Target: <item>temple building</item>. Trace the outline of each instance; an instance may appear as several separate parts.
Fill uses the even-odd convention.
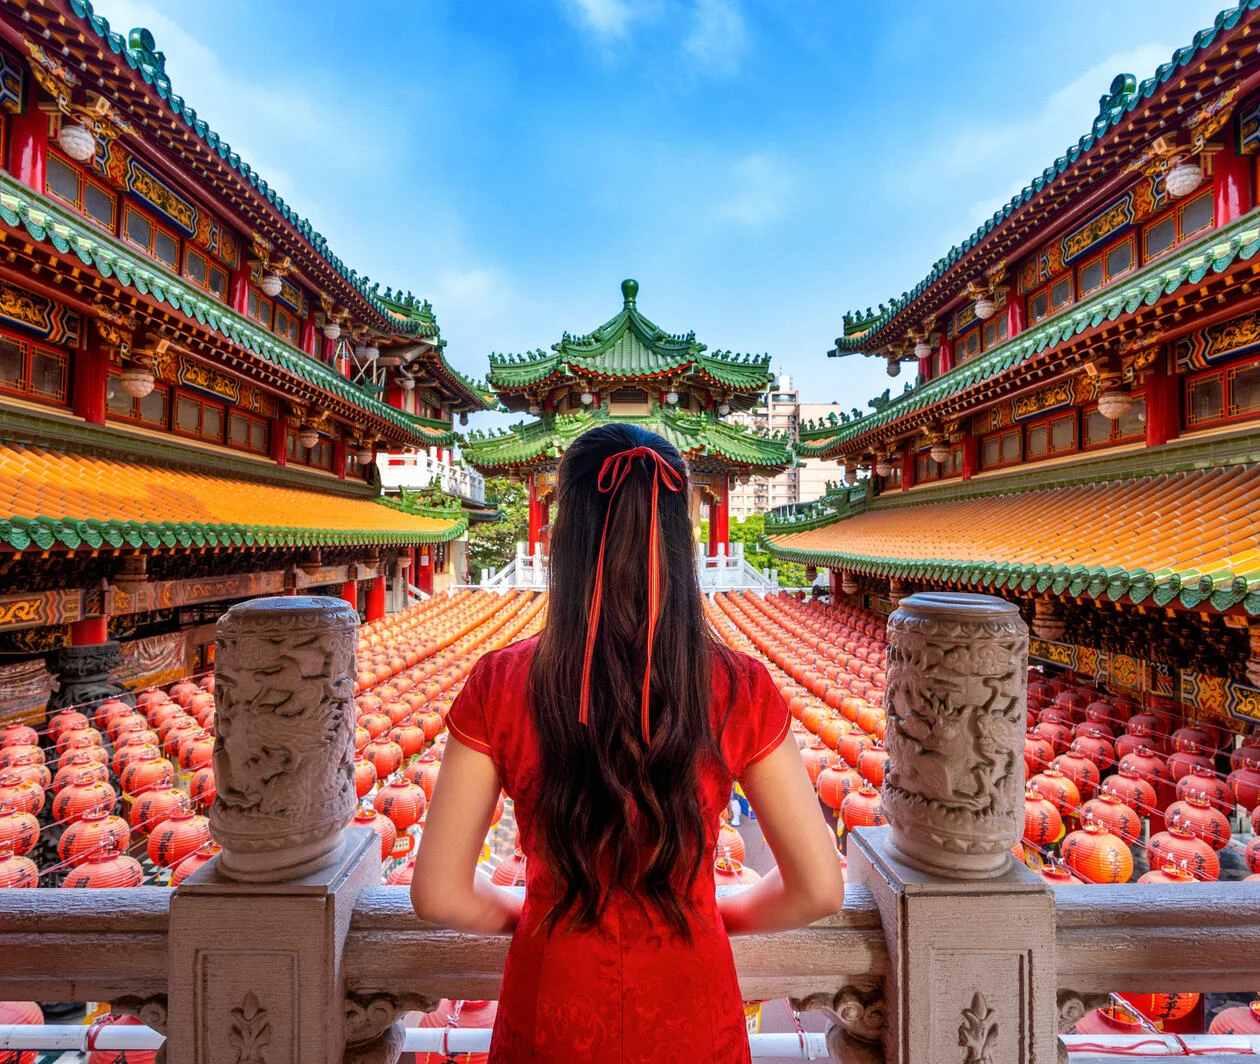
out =
[[[1253,43],[1258,14],[1247,5],[1221,18],[1143,82],[1128,74],[1115,78],[1088,133],[963,243],[949,251],[911,291],[871,311],[847,315],[831,356],[886,359],[890,376],[917,367],[917,380],[898,396],[892,388],[853,415],[832,415],[802,427],[798,453],[841,462],[847,482],[815,505],[774,523],[773,554],[831,572],[833,591],[885,611],[912,590],[945,589],[996,594],[1017,602],[1034,630],[1033,657],[1050,668],[1239,732],[1260,721],[1260,567],[1255,516],[1260,499],[1260,258],[1257,170],[1260,165],[1260,61]]]
[[[468,520],[458,492],[383,499],[376,456],[448,450],[458,441],[455,424],[494,400],[448,364],[432,307],[406,293],[383,289],[354,270],[175,92],[151,33],[136,29],[124,40],[82,0],[32,0],[0,6],[0,568],[0,688],[5,711],[42,708],[59,675],[53,706],[94,698],[102,683],[141,687],[210,668],[214,620],[233,602],[259,595],[315,590],[343,596],[371,620],[404,603],[409,567],[440,574]]]
[[[709,522],[708,556],[733,558],[728,537],[732,484],[756,476],[771,476],[793,464],[790,437],[731,423],[729,416],[752,409],[771,382],[770,357],[711,352],[691,334],[669,335],[643,315],[637,307],[638,283],[630,278],[622,283],[623,307],[613,318],[585,336],[565,335],[547,351],[491,356],[488,382],[507,411],[528,412],[535,419],[492,434],[472,433],[462,449],[469,463],[485,474],[513,476],[529,483],[529,557],[538,556],[554,493],[559,460],[568,444],[587,429],[613,420],[639,424],[666,437],[688,460],[697,491],[693,500],[697,537],[702,507],[707,507]]]

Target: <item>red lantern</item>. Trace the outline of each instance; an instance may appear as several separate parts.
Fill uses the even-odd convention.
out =
[[[30,758],[42,765],[45,761],[45,753],[37,744],[14,744],[6,747],[0,747],[0,769],[6,769],[17,763],[30,763]]]
[[[372,762],[362,757],[356,757],[353,764],[356,794],[359,799],[364,798],[377,783],[377,775],[376,770]]]
[[[1043,797],[1036,791],[1030,788],[1026,790],[1025,805],[1025,817],[1023,839],[1034,846],[1041,846],[1058,841],[1063,829],[1063,822],[1060,812],[1053,802]]]
[[[1053,743],[1046,739],[1029,736],[1024,740],[1024,757],[1027,775],[1031,776],[1044,768],[1055,755]]]
[[[146,731],[129,734],[123,744],[116,747],[112,763],[113,772],[120,777],[130,761],[137,758],[159,757],[162,751],[156,741],[156,734]]]
[[[0,1025],[43,1025],[44,1017],[39,1005],[34,1002],[0,1001]],[[25,1051],[12,1050],[0,1054],[0,1060],[5,1064],[35,1064],[41,1053],[35,1050]]]
[[[1080,803],[1080,793],[1074,782],[1060,771],[1052,767],[1048,767],[1045,771],[1031,778],[1026,786],[1052,802],[1062,815],[1075,815]]]
[[[84,813],[80,819],[66,828],[58,845],[59,857],[73,865],[82,864],[93,855],[109,850],[113,852],[125,852],[130,842],[130,832],[126,823],[119,817],[110,813],[108,807],[99,807]]]
[[[1039,871],[1040,876],[1047,882],[1054,886],[1083,885],[1084,881],[1074,874],[1071,869],[1063,865],[1055,863],[1046,863]]]
[[[395,868],[386,878],[386,884],[392,886],[405,885],[409,886],[412,882],[414,871],[414,857]]]
[[[205,842],[193,853],[182,860],[173,870],[170,883],[171,887],[177,887],[195,871],[206,864],[215,855],[221,851],[221,847],[211,839]]]
[[[1109,792],[1105,791],[1081,806],[1080,816],[1083,821],[1092,821],[1101,825],[1128,845],[1134,844],[1141,835],[1142,827],[1141,818],[1137,812]]]
[[[213,765],[209,765],[197,770],[193,775],[189,783],[189,797],[196,808],[207,809],[213,802],[217,794]]]
[[[1128,769],[1155,787],[1171,784],[1172,780],[1164,758],[1157,753],[1145,750],[1137,750],[1121,756],[1120,769]],[[1119,754],[1119,743],[1116,750]]]
[[[137,795],[132,805],[129,816],[129,822],[132,829],[141,834],[147,834],[154,827],[174,813],[186,799],[185,793],[170,787],[158,787]]]
[[[1068,725],[1053,723],[1039,723],[1032,730],[1032,737],[1050,742],[1056,755],[1066,751],[1071,741],[1072,730]]]
[[[1112,794],[1145,818],[1155,811],[1157,798],[1154,786],[1138,776],[1131,768],[1121,767],[1119,772],[1106,778],[1101,785],[1100,791]]]
[[[39,759],[35,755],[25,754],[14,759],[14,763],[3,770],[9,774],[15,774],[20,778],[45,790],[51,786],[52,778],[49,768]]]
[[[404,759],[409,759],[421,753],[428,743],[423,731],[417,724],[405,724],[394,728],[389,733],[389,738],[400,747],[403,753]]]
[[[172,868],[197,850],[210,839],[208,819],[191,811],[185,801],[179,810],[153,827],[148,839],[147,852],[152,862],[160,868]]]
[[[1049,767],[1056,769],[1070,779],[1076,786],[1079,796],[1083,797],[1092,794],[1096,791],[1101,778],[1098,766],[1082,755],[1070,752],[1056,757]]]
[[[1253,873],[1260,874],[1260,835],[1256,835],[1247,846],[1244,852],[1244,860],[1249,870]]]
[[[874,787],[879,789],[882,785],[889,761],[888,755],[881,745],[876,745],[861,752],[858,757],[857,768],[862,777]]]
[[[12,847],[0,844],[0,888],[33,888],[37,886],[39,875],[37,866],[29,858],[15,854]]]
[[[378,779],[386,779],[401,767],[403,760],[403,752],[400,746],[385,736],[381,736],[372,740],[365,749],[364,757],[374,765]]]
[[[1232,788],[1210,768],[1192,768],[1189,773],[1179,778],[1176,788],[1176,799],[1184,801],[1192,791],[1202,795],[1216,808],[1226,815],[1232,814],[1235,808],[1235,798]]]
[[[171,787],[174,781],[174,770],[170,762],[163,757],[155,756],[149,758],[130,760],[119,778],[123,789],[128,796],[133,797],[149,789]]]
[[[50,742],[55,744],[63,731],[71,728],[75,729],[90,726],[90,722],[87,716],[75,710],[63,710],[51,718],[48,724],[47,733]]]
[[[404,773],[405,778],[421,786],[425,793],[427,801],[431,803],[434,791],[441,766],[441,762],[431,754],[425,754],[411,763]]]
[[[82,764],[86,762],[97,763],[108,766],[110,761],[108,752],[101,746],[91,743],[90,739],[76,740],[67,747],[60,757],[57,763],[59,771],[67,765],[73,763]]]
[[[1139,877],[1137,882],[1142,884],[1149,883],[1173,885],[1198,882],[1189,872],[1179,868],[1172,864],[1166,863],[1160,868],[1151,870]]]
[[[1148,849],[1153,863],[1170,863],[1187,870],[1198,879],[1204,881],[1217,881],[1220,874],[1220,863],[1216,853],[1209,845],[1175,822],[1166,831],[1158,833],[1149,840]]]
[[[180,742],[177,755],[180,768],[186,772],[192,772],[212,763],[215,741],[215,736],[204,730],[192,733]]]
[[[1145,1018],[1156,1023],[1162,1023],[1183,1018],[1191,1013],[1199,1002],[1200,995],[1196,993],[1162,993],[1150,994],[1120,993],[1119,996]]]
[[[1113,744],[1110,740],[1100,735],[1085,734],[1077,736],[1070,749],[1072,753],[1086,758],[1100,769],[1106,769],[1116,765],[1116,756]],[[1096,728],[1096,724],[1086,726]]]
[[[823,768],[828,767],[836,763],[835,755],[828,750],[820,740],[814,739],[810,745],[801,751],[801,756],[811,782],[817,787],[817,782]]]
[[[863,779],[855,770],[846,767],[825,767],[818,775],[817,788],[820,799],[829,809],[838,810],[847,795],[857,790]]]
[[[1260,745],[1257,745],[1256,740],[1247,740],[1244,745],[1230,753],[1230,765],[1231,771],[1247,766],[1256,769],[1260,769]]]
[[[100,732],[87,724],[77,727],[69,727],[62,730],[59,734],[56,745],[58,754],[62,753],[73,743],[86,743],[90,745],[103,745],[104,739]]]
[[[746,852],[744,841],[741,834],[733,827],[724,824],[720,827],[715,846],[715,854],[720,857],[728,857],[741,863],[745,858]]]
[[[512,856],[502,859],[493,871],[491,877],[492,882],[500,886],[524,886],[526,882],[526,858],[521,849],[517,848]]]
[[[87,1064],[154,1064],[158,1051],[120,1050],[96,1050],[88,1053]],[[135,1017],[111,1012],[93,1022],[93,1028],[99,1028],[105,1026],[144,1026],[143,1022]]]
[[[855,828],[863,826],[878,826],[886,823],[882,810],[882,804],[878,792],[864,781],[857,791],[847,796],[841,806],[841,817],[846,831],[851,831]]]
[[[725,857],[718,857],[714,864],[714,879],[716,888],[738,888],[750,886],[761,878],[759,874],[735,858]]]
[[[87,812],[102,806],[112,808],[117,796],[113,788],[98,778],[93,778],[91,771],[81,774],[77,781],[66,786],[57,794],[53,802],[52,810],[54,819],[63,822],[72,822],[79,819]]]
[[[69,889],[88,888],[130,888],[140,886],[144,877],[142,866],[133,858],[107,849],[91,856],[83,863],[73,868],[63,881],[62,886]]]
[[[1089,883],[1127,883],[1133,873],[1133,857],[1128,848],[1120,838],[1112,834],[1099,824],[1087,821],[1081,829],[1067,834],[1061,849],[1064,861],[1079,875]]]
[[[1224,814],[1210,805],[1203,795],[1193,792],[1186,800],[1173,803],[1165,811],[1165,823],[1170,824],[1179,824],[1191,833],[1209,844],[1214,850],[1219,851],[1228,845],[1231,835],[1230,825]]]
[[[1208,1033],[1214,1035],[1241,1035],[1256,1036],[1260,1035],[1260,997],[1246,1006],[1237,1006],[1223,1010],[1216,1015],[1212,1021]]]
[[[0,804],[9,804],[22,811],[36,815],[43,809],[45,802],[45,793],[43,788],[23,778],[16,772],[7,771],[0,774]]]
[[[1246,760],[1228,776],[1228,782],[1233,790],[1237,803],[1247,810],[1251,810],[1260,805],[1260,763]]]
[[[24,856],[32,850],[40,836],[40,824],[34,815],[19,810],[11,804],[0,805],[0,848],[4,848],[18,856]]]
[[[427,801],[422,788],[396,775],[390,778],[374,797],[373,804],[376,810],[390,819],[400,834],[421,819],[425,812]]]
[[[11,746],[37,746],[39,741],[39,734],[34,728],[24,724],[15,724],[0,729],[0,749],[7,748]]]
[[[368,732],[371,739],[375,739],[386,733],[393,723],[387,714],[381,713],[369,713],[363,715],[357,723]]]
[[[381,860],[387,860],[391,856],[397,836],[396,830],[392,822],[386,817],[380,814],[370,805],[365,802],[359,806],[359,810],[352,819],[350,826],[358,828],[367,827],[372,828],[379,837],[381,845]]]

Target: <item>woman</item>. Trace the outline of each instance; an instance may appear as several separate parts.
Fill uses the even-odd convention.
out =
[[[790,716],[764,665],[724,646],[706,623],[694,565],[686,467],[677,450],[660,437],[633,425],[605,425],[587,432],[570,446],[560,466],[546,624],[540,635],[486,655],[475,666],[447,718],[450,735],[416,861],[411,894],[418,916],[464,932],[512,934],[491,1046],[490,1063],[581,1062],[728,1064],[751,1059],[728,935],[796,928],[841,908],[843,878],[831,835],[789,729]],[[746,891],[715,900],[713,856],[720,814],[738,778],[779,866]],[[527,871],[524,901],[474,870],[501,786],[513,797]]]

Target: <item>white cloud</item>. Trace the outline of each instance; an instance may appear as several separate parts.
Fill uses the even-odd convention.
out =
[[[766,153],[752,153],[735,162],[730,168],[730,192],[715,204],[714,211],[719,219],[752,228],[761,227],[782,217],[789,208],[796,184],[783,159]]]
[[[600,38],[608,39],[625,37],[635,13],[625,0],[567,0],[568,5],[578,17],[584,26]]]
[[[706,72],[727,77],[737,72],[749,43],[746,25],[738,0],[697,0],[691,31],[683,42],[683,48]]]

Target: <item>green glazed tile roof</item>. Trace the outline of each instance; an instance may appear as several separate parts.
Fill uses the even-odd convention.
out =
[[[759,469],[783,469],[793,464],[793,455],[788,440],[753,433],[740,426],[714,420],[708,415],[666,411],[641,417],[611,417],[603,409],[595,411],[583,411],[525,424],[492,435],[470,434],[462,446],[463,457],[475,467],[489,469],[526,464],[541,459],[556,458],[582,433],[599,424],[618,422],[639,424],[663,436],[685,455],[716,455],[734,464]]]
[[[1174,256],[1161,258],[1133,275],[1069,307],[973,359],[889,402],[869,415],[845,425],[822,446],[816,443],[801,446],[801,454],[830,457],[843,451],[846,445],[863,435],[937,403],[1020,364],[1086,330],[1152,305],[1186,285],[1197,285],[1207,274],[1224,272],[1235,260],[1250,260],[1260,249],[1260,208],[1229,225],[1216,230]]]
[[[972,234],[935,263],[929,274],[911,290],[873,309],[845,314],[843,336],[837,338],[833,355],[863,350],[866,343],[951,269],[964,255],[997,229],[1021,207],[1054,183],[1085,155],[1089,154],[1106,134],[1174,77],[1183,76],[1187,69],[1221,34],[1234,29],[1244,17],[1260,7],[1260,0],[1244,0],[1235,6],[1218,13],[1211,26],[1197,32],[1191,43],[1175,51],[1169,61],[1160,65],[1152,76],[1139,83],[1130,75],[1120,75],[1113,81],[1110,93],[1101,97],[1099,113],[1088,132],[988,219]]]
[[[20,227],[36,241],[50,245],[63,255],[75,255],[80,261],[123,286],[163,302],[297,378],[350,403],[421,440],[427,441],[426,433],[418,428],[416,418],[376,399],[330,367],[288,344],[276,334],[263,329],[211,296],[141,256],[79,216],[66,211],[0,171],[0,220],[14,228]]]
[[[500,390],[520,390],[557,375],[587,375],[617,380],[676,374],[683,372],[710,379],[714,384],[739,392],[759,392],[771,383],[770,356],[739,355],[728,352],[711,352],[690,333],[684,335],[668,334],[640,313],[635,302],[639,284],[631,279],[622,283],[624,306],[617,315],[589,334],[577,337],[566,333],[549,353],[540,350],[522,355],[490,355],[489,384]]]
[[[329,247],[326,239],[280,197],[278,193],[211,128],[182,97],[173,91],[171,81],[165,70],[165,56],[157,50],[153,35],[145,28],[132,29],[127,39],[111,30],[107,20],[94,12],[91,0],[68,0],[69,9],[95,37],[99,38],[111,52],[119,56],[149,84],[172,115],[194,133],[231,168],[236,171],[301,234],[311,247],[353,287],[371,308],[401,336],[436,339],[440,333],[428,303],[418,304],[410,297],[395,296],[388,300],[381,299],[379,286],[346,265]],[[400,318],[390,313],[391,306],[399,300],[408,304],[411,312]]]

